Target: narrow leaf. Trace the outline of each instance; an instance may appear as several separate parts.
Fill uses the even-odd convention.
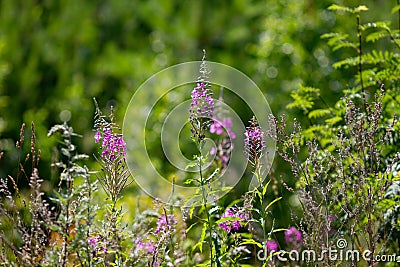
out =
[[[279,197],[275,199],[266,206],[265,211],[266,213],[269,208],[270,207],[275,203],[281,199],[283,198],[281,197]]]

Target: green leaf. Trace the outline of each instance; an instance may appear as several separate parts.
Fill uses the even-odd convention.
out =
[[[286,108],[290,109],[297,108],[301,109],[306,113],[310,108],[311,110],[313,106],[316,99],[320,96],[319,89],[311,87],[306,87],[302,85],[300,85],[300,87],[295,91],[291,93],[291,97],[292,97],[294,101],[286,106]]]
[[[198,247],[200,251],[200,253],[202,253],[203,245],[203,241],[201,238],[192,248],[192,252],[194,252]],[[201,237],[202,239],[202,236]]]
[[[201,235],[200,239],[198,243],[200,243],[200,247],[199,248],[201,253],[202,253],[203,245],[206,235],[207,225],[207,223],[203,223],[203,226]]]
[[[328,10],[336,11],[340,11],[345,12],[353,13],[353,9],[352,9],[348,7],[341,6],[334,4],[332,4],[332,5],[328,7]]]
[[[191,220],[193,217],[193,215],[195,208],[194,202],[190,208],[189,217]]]
[[[281,197],[279,197],[275,199],[268,204],[265,209],[265,211],[266,213],[268,209],[275,203],[281,199],[283,198]]]
[[[190,162],[186,165],[185,170],[189,170],[187,169],[192,168],[198,166],[198,162],[199,161],[195,160]]]
[[[187,233],[198,224],[201,222],[198,221],[194,223],[193,223],[187,228],[185,232]]]
[[[339,6],[339,5],[334,4],[329,7],[328,6],[328,10],[344,12],[346,12],[354,14],[358,13],[362,11],[367,11],[368,9],[368,7],[364,5],[361,5],[355,8],[351,8],[343,6]]]
[[[308,128],[309,129],[305,129],[302,131],[303,137],[309,140],[313,139],[315,137],[316,133],[320,134],[325,135],[326,130],[326,126],[324,125],[313,125]]]
[[[400,5],[397,5],[393,7],[391,11],[392,14],[398,12],[400,9]]]
[[[381,39],[385,38],[389,36],[388,32],[384,30],[379,31],[375,32],[374,32],[370,34],[366,37],[366,41],[369,42],[375,42]]]
[[[350,66],[357,66],[359,61],[358,57],[351,57],[337,62],[333,64],[333,67],[337,69],[343,67],[348,68]]]
[[[265,196],[267,189],[271,181],[272,180],[269,180],[266,185],[263,186],[262,196]]]
[[[368,7],[364,5],[362,5],[358,6],[358,7],[354,9],[354,13],[359,13],[361,11],[368,11]]]
[[[194,180],[195,179],[188,179],[184,181],[184,184],[187,185],[191,184]]]
[[[274,229],[273,228],[272,233],[285,231],[289,229],[285,228],[277,228],[279,229]]]
[[[327,119],[324,121],[329,125],[333,125],[341,121],[342,121],[342,117],[336,116],[335,117]]]
[[[323,34],[321,37],[321,39],[328,39],[328,45],[332,47],[333,51],[335,51],[339,49],[349,47],[357,49],[357,44],[349,41],[348,38],[349,35],[348,34],[338,33],[326,33],[328,34]]]
[[[255,245],[259,247],[260,248],[262,248],[262,244],[252,239],[247,239],[249,240],[246,240],[241,243],[240,242],[240,246],[245,245]]]
[[[331,114],[333,112],[329,109],[315,109],[311,111],[310,111],[308,115],[309,118],[311,119],[315,119],[320,118],[327,115]]]
[[[216,221],[216,224],[222,223],[228,221],[237,221],[242,219],[238,217],[225,217],[223,218],[222,218]]]
[[[388,20],[388,22],[383,21],[379,21],[377,22],[373,22],[362,25],[360,27],[361,30],[364,31],[368,29],[377,28],[386,29],[384,30],[390,31],[390,24],[391,24]]]

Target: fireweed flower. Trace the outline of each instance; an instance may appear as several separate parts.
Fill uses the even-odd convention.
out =
[[[102,151],[101,155],[103,159],[113,161],[121,155],[124,156],[126,155],[126,145],[123,139],[121,134],[115,133],[114,133],[109,129],[105,128],[102,132],[98,131],[95,134],[94,138],[96,143],[98,143],[102,140],[101,145]]]
[[[226,165],[230,158],[233,147],[232,139],[236,138],[236,135],[231,131],[232,123],[231,118],[224,118],[220,121],[214,118],[213,123],[210,127],[210,132],[220,136],[221,138],[218,140],[216,148],[213,147],[210,151],[210,155],[215,155],[217,160],[221,161],[224,167]]]
[[[164,215],[158,218],[156,231],[155,229],[154,234],[154,235],[158,235],[161,231],[162,234],[170,235],[175,229],[175,225],[177,224],[177,220],[175,216],[171,214],[166,216]]]
[[[278,243],[274,240],[268,240],[266,243],[266,248],[268,252],[277,251],[278,251]]]
[[[218,224],[219,227],[229,233],[232,231],[238,231],[241,226],[241,222],[243,222],[245,217],[243,213],[238,210],[236,210],[233,208],[228,208],[224,213],[221,218],[228,218],[232,217],[232,219],[230,220],[224,221]]]
[[[96,101],[95,102],[96,108],[94,126],[95,131],[94,138],[95,142],[99,144],[99,152],[100,156],[94,155],[101,167],[101,171],[95,173],[103,188],[108,196],[115,205],[118,198],[122,190],[131,184],[133,181],[132,177],[127,166],[126,158],[127,150],[125,141],[123,140],[123,136],[121,132],[121,128],[114,121],[115,117],[111,106],[111,114],[107,116],[102,115],[102,114]]]
[[[148,255],[154,254],[155,248],[151,241],[144,242],[140,239],[138,238],[134,241],[135,245],[135,252],[137,252],[141,251]]]
[[[203,141],[205,137],[205,131],[207,131],[210,125],[210,122],[213,116],[214,105],[214,101],[212,97],[212,92],[209,88],[209,84],[207,81],[209,73],[207,69],[207,65],[205,59],[205,54],[200,65],[200,72],[201,76],[197,79],[197,85],[192,91],[191,96],[192,102],[189,111],[189,120],[191,125],[191,129],[192,137],[199,142]]]
[[[97,131],[95,134],[94,138],[96,143],[98,143],[100,141],[101,137],[101,133]]]
[[[302,237],[302,233],[294,227],[292,227],[285,231],[285,240],[288,245],[292,245],[296,248],[301,246],[303,241]]]
[[[210,90],[206,88],[206,86],[204,82],[200,82],[202,83],[197,83],[197,85],[193,90],[191,96],[192,100],[191,105],[191,107],[189,111],[190,115],[190,119],[197,119],[203,117],[208,117],[208,118],[212,117],[214,105],[214,101],[211,94]]]
[[[249,121],[250,125],[247,129],[245,133],[244,147],[244,151],[245,155],[249,162],[253,164],[253,165],[257,165],[259,160],[261,157],[266,146],[266,142],[264,140],[264,131],[263,133],[260,126],[259,126],[257,121],[255,117],[254,117]]]
[[[94,257],[95,257],[100,253],[107,254],[108,252],[107,248],[106,247],[103,243],[104,243],[101,237],[99,236],[95,236],[97,237],[90,237],[88,240],[88,244],[92,251],[93,258]]]
[[[236,139],[236,135],[232,132],[231,127],[232,129],[232,122],[231,118],[223,118],[220,122],[218,119],[214,118],[213,120],[213,124],[211,124],[210,129],[210,133],[214,133],[218,135],[222,135],[226,130],[226,132],[232,139]]]
[[[229,111],[224,108],[223,103],[223,96],[222,98],[223,91],[223,87],[221,90],[219,100],[215,106],[213,119],[209,132],[218,136],[218,140],[216,142],[216,147],[213,147],[210,151],[210,155],[215,155],[215,159],[216,159],[220,168],[226,167],[231,155],[234,146],[232,140],[236,138],[235,134],[232,130],[232,120],[229,116]]]
[[[205,84],[202,82],[197,84],[197,87],[194,88],[192,92],[192,99],[191,106],[189,111],[190,115],[189,118],[191,125],[191,130],[192,134],[196,139],[200,141],[205,138],[204,132],[208,129],[210,123],[210,119],[212,118],[214,106],[214,102],[211,91],[207,89]]]

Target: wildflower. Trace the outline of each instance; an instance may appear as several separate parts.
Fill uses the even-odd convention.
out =
[[[135,246],[136,244],[135,251],[143,251],[146,253],[144,254],[150,255],[154,253],[155,249],[154,245],[150,241],[144,242],[138,238],[135,241]]]
[[[210,155],[215,155],[217,160],[219,160],[223,163],[225,164],[229,161],[233,147],[233,144],[229,138],[222,138],[220,141],[219,139],[216,145],[218,145],[216,147],[212,147],[210,150]]]
[[[214,118],[213,120],[213,124],[210,127],[210,133],[214,133],[218,135],[222,135],[224,133],[224,129],[225,129],[230,138],[235,139],[236,137],[236,135],[232,132],[231,127],[232,129],[232,122],[231,118],[223,118],[222,121],[220,121]]]
[[[160,232],[168,235],[175,230],[174,229],[174,225],[178,224],[177,223],[177,220],[174,215],[171,214],[166,216],[165,215],[158,218],[156,231],[155,229],[154,234],[154,235],[158,235]]]
[[[215,159],[217,160],[219,169],[222,169],[226,167],[231,155],[234,146],[232,140],[236,138],[235,134],[232,130],[232,120],[229,116],[229,111],[224,107],[223,103],[223,88],[221,88],[219,100],[215,105],[214,114],[213,120],[209,130],[210,132],[219,136],[219,137],[216,143],[216,147],[211,149],[210,152],[211,155],[215,155]]]
[[[241,226],[241,223],[244,219],[244,215],[242,212],[236,211],[232,208],[228,208],[222,216],[221,218],[228,218],[232,217],[232,219],[225,221],[222,222],[218,224],[219,227],[229,233],[233,230],[234,231],[238,231]]]
[[[126,155],[126,145],[123,139],[121,134],[115,133],[113,133],[111,129],[105,128],[102,133],[99,131],[96,132],[94,138],[96,143],[98,143],[102,140],[102,144],[101,146],[103,150],[101,155],[104,159],[112,161],[121,155]]]
[[[200,67],[201,76],[198,78],[196,87],[192,91],[191,96],[192,100],[191,105],[189,111],[189,118],[191,126],[191,130],[194,140],[195,138],[199,142],[203,141],[205,137],[205,132],[210,125],[210,120],[212,119],[214,107],[214,101],[212,97],[212,92],[209,88],[209,85],[207,81],[208,75],[207,65],[205,59],[205,54]]]
[[[97,247],[97,244],[99,240],[100,239],[96,236],[97,237],[93,237],[89,238],[88,243],[90,247],[95,248]]]
[[[214,105],[214,101],[210,92],[210,90],[208,90],[203,82],[199,83],[197,83],[197,87],[194,88],[191,95],[192,100],[191,105],[191,107],[189,111],[190,113],[190,120],[195,119],[203,117],[208,117],[208,118],[212,117]]]
[[[190,115],[189,117],[191,124],[191,131],[194,137],[200,141],[205,138],[204,131],[208,128],[210,119],[211,119],[213,112],[214,105],[214,101],[210,92],[206,87],[204,83],[197,83],[197,87],[194,88],[192,92],[192,99],[191,106],[189,111]]]
[[[92,251],[93,258],[94,256],[95,258],[98,254],[99,253],[107,254],[108,252],[108,251],[105,245],[101,244],[103,243],[101,237],[99,236],[95,236],[97,237],[90,237],[88,240],[88,244]]]
[[[295,247],[300,247],[303,241],[302,237],[302,233],[294,227],[292,227],[285,231],[285,240],[287,244],[290,244],[294,246]]]
[[[263,133],[260,126],[259,126],[257,121],[255,117],[254,117],[249,121],[250,125],[247,129],[245,133],[244,148],[244,152],[246,156],[246,157],[252,164],[256,165],[264,150],[266,146],[266,142],[264,140],[264,131]]]
[[[266,243],[266,247],[267,251],[271,251],[271,252],[279,250],[278,249],[278,243],[274,240],[268,240]]]
[[[94,138],[96,143],[98,143],[100,141],[101,137],[101,134],[98,130],[95,134]]]

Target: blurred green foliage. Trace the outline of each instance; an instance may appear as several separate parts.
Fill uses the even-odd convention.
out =
[[[50,167],[55,141],[46,137],[47,131],[53,124],[68,120],[76,132],[84,135],[79,147],[87,154],[93,153],[93,134],[92,130],[94,109],[92,98],[96,97],[101,106],[115,106],[118,120],[122,121],[125,109],[135,89],[146,79],[156,72],[176,63],[201,59],[202,49],[207,49],[208,60],[224,63],[240,70],[253,79],[265,93],[274,113],[283,113],[287,104],[291,102],[290,93],[301,85],[321,88],[320,94],[328,105],[336,102],[340,96],[339,92],[348,86],[357,70],[352,70],[337,72],[331,64],[350,55],[342,51],[332,52],[320,35],[331,31],[348,32],[354,31],[356,23],[351,17],[336,15],[327,9],[333,1],[291,0],[267,1],[246,0],[196,1],[125,0],[115,1],[92,1],[72,0],[66,1],[0,0],[0,151],[5,151],[5,159],[0,162],[0,178],[17,170],[17,156],[14,149],[14,140],[18,138],[21,123],[34,121],[38,138],[37,143],[41,151],[41,176],[49,180],[52,175]],[[362,18],[364,22],[383,19],[393,20],[387,17],[395,1],[368,1],[361,1],[372,10]],[[276,159],[275,176],[293,186],[288,166]],[[333,2],[349,6],[359,5],[358,1],[335,1]],[[283,210],[292,203],[290,199],[280,204]],[[302,114],[302,110],[290,112],[291,118]],[[157,151],[158,142],[154,142],[151,151]],[[285,189],[276,194],[287,194]],[[160,153],[159,160],[164,160]]]

